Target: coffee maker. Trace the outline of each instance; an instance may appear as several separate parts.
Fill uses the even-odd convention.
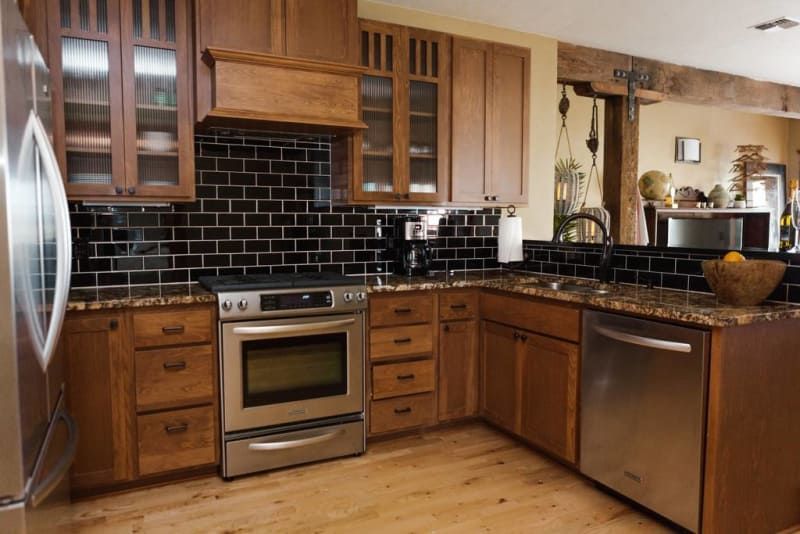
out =
[[[408,276],[427,275],[431,267],[432,255],[432,250],[428,240],[428,225],[424,216],[402,216],[395,219],[395,251],[397,262],[397,273]]]

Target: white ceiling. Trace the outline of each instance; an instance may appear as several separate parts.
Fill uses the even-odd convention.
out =
[[[378,0],[386,3],[556,38],[562,41],[674,63],[800,86],[800,26],[779,32],[761,32],[748,27],[785,15],[800,20],[800,0],[492,0]]]

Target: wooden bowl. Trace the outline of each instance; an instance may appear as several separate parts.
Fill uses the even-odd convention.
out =
[[[773,260],[749,260],[741,262],[726,262],[722,260],[707,260],[702,263],[703,271],[706,279],[721,303],[738,306],[754,306],[762,303],[775,289],[781,283],[787,266],[784,262]]]

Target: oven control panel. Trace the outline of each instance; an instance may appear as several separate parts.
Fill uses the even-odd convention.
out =
[[[273,311],[304,309],[315,308],[331,308],[333,305],[333,296],[331,291],[305,291],[303,292],[277,294],[264,294],[260,295],[260,304],[261,310],[266,312]]]
[[[219,318],[223,321],[270,317],[275,318],[357,311],[366,309],[368,297],[364,285],[338,286],[328,288],[304,288],[221,292],[216,295],[219,305]]]

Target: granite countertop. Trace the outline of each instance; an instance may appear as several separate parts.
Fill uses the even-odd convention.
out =
[[[70,291],[67,307],[67,311],[97,310],[154,306],[181,305],[217,302],[215,295],[196,283],[186,284],[170,284],[146,286],[94,288],[74,289]]]
[[[768,303],[751,307],[738,307],[720,304],[714,295],[659,288],[650,289],[639,286],[620,284],[602,284],[589,280],[551,276],[531,273],[512,273],[508,271],[459,272],[454,276],[447,276],[443,273],[430,277],[406,277],[394,275],[366,277],[369,293],[386,293],[402,291],[481,287],[580,304],[595,309],[628,313],[654,318],[710,327],[724,327],[787,319],[800,319],[800,304]],[[601,295],[583,294],[528,286],[538,281],[550,282],[558,281],[607,289],[609,293]]]

